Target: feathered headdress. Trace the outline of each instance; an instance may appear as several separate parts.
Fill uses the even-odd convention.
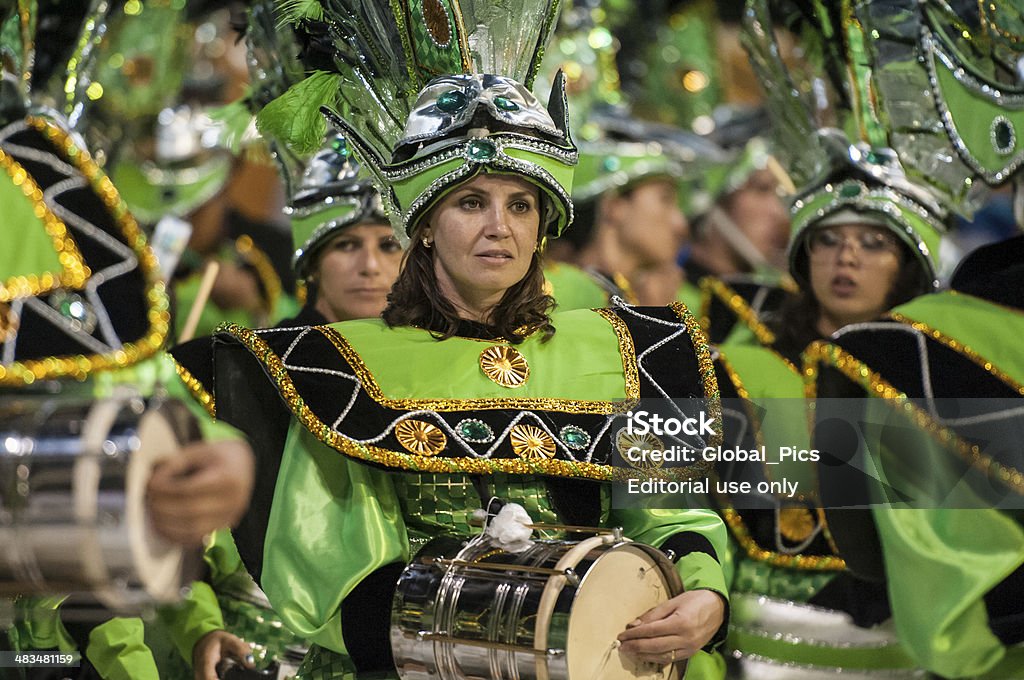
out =
[[[907,33],[906,22],[915,23],[919,2],[908,0],[901,10],[897,3],[860,3],[855,13],[850,2],[839,5],[789,5],[788,17],[798,17],[808,53],[817,55],[818,63],[804,64],[805,72],[785,65],[781,58],[768,0],[748,0],[743,38],[766,94],[766,105],[773,122],[776,150],[798,189],[792,207],[793,223],[789,257],[791,274],[799,281],[806,282],[805,241],[812,226],[838,211],[850,209],[875,216],[905,243],[934,287],[939,244],[951,210],[970,213],[973,174],[958,159],[936,118],[927,81],[919,87],[913,84],[916,37],[901,47],[902,104],[888,111],[878,80],[867,58],[869,29],[862,19],[882,24],[884,14],[893,24],[887,29]],[[898,115],[917,118],[916,144],[902,136]],[[832,87],[830,100],[824,93],[828,86]]]
[[[535,183],[543,192],[547,232],[557,236],[572,220],[572,169],[578,157],[569,130],[563,78],[557,76],[547,108],[539,104],[530,89],[559,10],[560,0],[528,0],[514,4],[480,0],[324,0],[320,2],[283,2],[278,6],[284,18],[295,26],[304,48],[303,59],[315,72],[264,108],[257,118],[261,131],[286,142],[299,151],[311,151],[322,141],[326,126],[318,120],[317,104],[322,104],[376,180],[398,236],[405,238],[421,215],[454,186],[481,172],[515,173]]]

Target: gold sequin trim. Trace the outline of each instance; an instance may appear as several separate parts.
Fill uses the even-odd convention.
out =
[[[410,419],[401,421],[395,426],[395,437],[404,448],[414,454],[425,456],[432,456],[444,450],[447,445],[447,438],[441,430],[432,424],[424,421]]]
[[[764,324],[742,296],[737,293],[723,281],[712,277],[704,277],[700,283],[702,294],[702,321],[705,328],[710,328],[710,295],[716,297],[723,301],[727,306],[753,333],[758,342],[773,352],[795,372],[799,373],[799,369],[790,361],[774,350],[772,346],[776,339],[775,334]],[[704,304],[703,295],[709,295],[708,300]]]
[[[676,301],[669,306],[684,323],[696,353],[699,373],[702,379],[709,417],[713,417],[715,421],[715,435],[711,438],[709,445],[716,448],[723,442],[721,397],[713,363],[710,353],[707,337],[695,317],[682,302]]]
[[[513,427],[509,435],[509,439],[514,453],[523,459],[549,459],[554,457],[556,451],[554,439],[544,430],[536,426],[519,424]]]
[[[610,309],[601,308],[592,310],[606,320],[612,327],[616,335],[622,360],[623,372],[625,383],[626,398],[629,402],[628,407],[634,404],[640,399],[640,388],[639,375],[635,347],[631,334],[625,322]]]
[[[726,507],[721,510],[723,518],[737,541],[751,559],[769,564],[773,566],[806,570],[831,571],[840,571],[846,568],[845,560],[835,555],[786,555],[763,549],[752,538],[739,513],[733,507]]]
[[[18,316],[14,314],[9,305],[5,303],[0,303],[0,343],[5,342],[15,335],[20,324],[20,320]]]
[[[623,323],[621,328],[613,322],[618,338],[626,375],[625,401],[592,401],[546,398],[509,397],[469,399],[393,399],[386,396],[357,352],[340,333],[328,326],[317,327],[350,365],[368,396],[382,406],[397,410],[430,410],[438,412],[449,412],[471,410],[496,410],[507,409],[542,410],[578,414],[604,414],[625,413],[639,398],[639,380],[637,376],[635,353],[631,338]]]
[[[873,396],[881,398],[896,411],[900,412],[932,437],[936,442],[958,454],[967,464],[999,480],[1010,487],[1017,493],[1024,494],[1024,474],[1015,469],[1000,464],[981,452],[978,446],[965,441],[954,431],[935,422],[928,413],[914,404],[907,395],[896,388],[862,362],[839,347],[823,341],[815,341],[805,352],[805,368],[804,372],[805,390],[810,398],[815,398],[815,383],[818,372],[818,363],[833,367]]]
[[[252,238],[246,234],[235,240],[236,250],[245,262],[251,265],[256,271],[260,279],[266,294],[266,309],[268,313],[273,312],[280,297],[282,288],[280,278],[266,253],[255,245]]]
[[[479,356],[479,364],[482,371],[492,382],[507,388],[518,388],[525,384],[530,374],[530,368],[524,356],[514,348],[506,346],[493,346],[485,349]]]
[[[74,239],[63,222],[54,214],[43,198],[43,192],[29,173],[12,157],[0,150],[0,166],[6,171],[11,181],[32,202],[34,215],[40,219],[57,255],[61,270],[57,276],[54,272],[13,277],[5,281],[0,281],[0,302],[8,302],[17,298],[36,296],[61,287],[81,289],[90,274]]]
[[[956,352],[963,355],[1001,381],[1015,389],[1019,394],[1024,395],[1024,386],[978,353],[970,347],[921,321],[916,320],[897,312],[890,312],[889,316],[896,321],[909,325]]]
[[[204,385],[181,364],[176,361],[174,363],[177,374],[188,390],[191,395],[204,409],[212,418],[216,419],[216,409],[214,396],[205,389]]]
[[[164,344],[168,336],[170,325],[169,304],[156,259],[139,227],[111,182],[85,150],[77,147],[66,132],[42,118],[30,117],[25,120],[30,126],[42,133],[63,152],[69,163],[79,170],[90,182],[94,190],[114,218],[129,246],[138,258],[140,271],[146,283],[145,293],[149,330],[139,341],[125,344],[119,349],[104,355],[79,355],[31,360],[0,366],[0,385],[27,385],[39,380],[69,377],[83,381],[92,371],[126,367],[155,354]]]
[[[235,324],[227,324],[220,329],[239,340],[266,368],[268,374],[293,414],[320,441],[348,456],[392,468],[428,473],[452,473],[483,474],[506,473],[521,475],[536,474],[624,482],[636,478],[637,471],[594,463],[547,459],[504,458],[492,459],[461,457],[456,458],[419,456],[355,442],[334,430],[317,418],[298,393],[282,361],[255,332]],[[707,472],[707,467],[699,465],[686,469],[651,472],[650,477],[672,480],[683,480]],[[514,408],[508,404],[514,399],[497,400],[505,408]]]

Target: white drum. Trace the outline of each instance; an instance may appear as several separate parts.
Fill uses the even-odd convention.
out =
[[[110,398],[94,400],[85,395],[29,396],[8,393],[0,397],[0,546],[0,595],[89,591],[104,606],[121,612],[137,611],[155,602],[176,600],[199,572],[199,553],[182,549],[158,537],[151,528],[144,502],[145,487],[154,464],[197,437],[199,427],[181,402],[144,400],[133,390],[125,390]]]
[[[636,617],[683,591],[681,581],[672,562],[655,548],[605,533],[582,541],[536,541],[524,552],[509,553],[494,547],[485,537],[466,542],[455,538],[438,538],[425,546],[399,579],[392,612],[391,642],[396,667],[403,680],[465,680],[473,677],[500,680],[675,680],[683,674],[684,663],[663,666],[637,662],[619,652],[617,637]]]

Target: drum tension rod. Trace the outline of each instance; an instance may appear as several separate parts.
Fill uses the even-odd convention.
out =
[[[420,631],[416,634],[418,639],[435,642],[445,642],[468,646],[472,646],[505,651],[552,657],[565,655],[565,649],[550,648],[545,650],[541,650],[519,645],[481,640],[475,640],[451,637],[447,632],[440,632]]]
[[[570,568],[562,570],[540,567],[502,563],[471,562],[463,560],[441,558],[427,556],[422,559],[423,564],[432,565],[436,564],[445,567],[461,567],[493,571],[513,571],[546,576],[564,576],[569,584],[573,586],[578,586],[580,579],[574,570]]]

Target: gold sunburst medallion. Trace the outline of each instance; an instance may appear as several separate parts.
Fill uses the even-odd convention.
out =
[[[513,427],[509,435],[511,445],[515,454],[526,459],[547,459],[555,456],[555,441],[545,430],[535,426],[519,424]]]
[[[530,373],[529,366],[524,356],[514,348],[506,346],[490,346],[480,354],[479,361],[481,369],[488,378],[497,384],[509,388],[517,388],[526,383]]]
[[[444,450],[447,443],[447,437],[441,430],[432,424],[418,420],[403,420],[395,426],[395,435],[401,445],[410,452],[417,455],[432,456]]]
[[[626,463],[635,468],[643,470],[663,467],[663,461],[660,454],[665,448],[661,440],[652,434],[639,434],[631,433],[624,427],[618,431],[615,438],[616,446],[620,455]],[[653,451],[657,451],[659,455],[656,457],[649,454]]]
[[[787,539],[794,542],[802,542],[811,536],[817,527],[817,522],[809,509],[798,506],[782,507],[778,511],[779,532]]]

